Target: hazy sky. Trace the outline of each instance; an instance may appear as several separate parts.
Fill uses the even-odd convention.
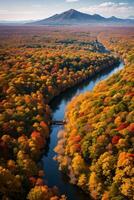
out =
[[[67,10],[72,8],[84,12],[91,14],[97,13],[102,15],[106,17],[113,16],[113,15],[118,17],[125,18],[129,17],[130,16],[134,16],[134,0],[0,0],[0,20],[25,20],[38,19],[42,19],[50,16],[57,13],[60,13]]]

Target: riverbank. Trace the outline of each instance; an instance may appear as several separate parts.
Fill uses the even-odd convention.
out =
[[[52,158],[56,156],[56,154],[54,151],[54,149],[58,142],[57,134],[62,128],[59,126],[54,126],[51,128],[50,139],[46,153],[42,158],[41,162],[43,166],[45,173],[45,181],[48,186],[51,187],[55,184],[59,189],[60,193],[63,194],[63,193],[67,196],[69,200],[74,200],[77,195],[77,199],[81,200],[85,199],[83,200],[89,199],[89,196],[85,194],[77,187],[70,184],[68,177],[58,169],[58,163]],[[66,106],[71,100],[73,97],[84,92],[92,90],[95,85],[100,81],[107,78],[107,77],[120,70],[125,66],[121,62],[120,66],[116,67],[115,68],[108,71],[105,71],[105,73],[98,74],[98,75],[91,79],[83,82],[74,87],[69,89],[62,93],[52,101],[50,105],[52,110],[53,119],[57,119],[59,120],[64,119],[64,117]]]
[[[115,44],[112,40],[111,49],[115,48],[122,58],[125,58],[125,62],[128,65],[119,73],[117,73],[108,79],[99,83],[92,92],[88,92],[84,94],[80,94],[71,101],[67,107],[66,118],[67,123],[64,129],[59,134],[59,141],[55,150],[58,154],[56,158],[59,163],[59,169],[67,174],[71,183],[77,185],[87,193],[94,199],[114,199],[112,198],[132,199],[133,193],[133,175],[131,171],[133,168],[133,162],[134,150],[132,145],[133,139],[133,123],[134,125],[133,116],[133,88],[134,84],[133,79],[133,70],[134,68],[132,58],[133,48],[130,48],[126,54],[125,46],[122,48],[124,40],[121,43],[122,47],[119,43]],[[125,175],[125,171],[129,168],[130,169]],[[73,200],[75,196],[69,198]],[[125,188],[130,188],[126,190]]]
[[[60,44],[53,39],[48,42],[48,38],[47,37],[46,47],[37,45],[36,37],[31,38],[33,33],[30,32],[28,36],[24,37],[25,32],[16,39],[12,34],[12,40],[6,38],[3,42],[2,48],[0,51],[0,69],[1,67],[0,78],[1,82],[0,89],[1,90],[0,97],[0,107],[1,111],[0,118],[0,127],[1,131],[0,142],[0,166],[1,178],[0,182],[3,186],[0,189],[0,198],[23,199],[29,198],[28,199],[33,200],[33,197],[40,194],[40,196],[47,195],[48,200],[55,195],[57,199],[65,199],[65,197],[60,197],[57,192],[57,188],[51,189],[44,185],[43,177],[44,172],[37,167],[37,162],[45,146],[47,146],[47,140],[49,137],[49,127],[51,123],[51,111],[48,102],[63,91],[75,85],[107,68],[111,68],[119,62],[119,58],[115,57],[110,54],[100,53],[98,47],[101,45],[94,41],[86,35],[87,44],[85,43],[79,46],[80,42],[78,40],[73,48],[70,43],[67,47],[64,43]],[[43,43],[44,39],[44,35],[39,35],[39,42]],[[15,38],[16,44],[11,43]],[[7,178],[11,182],[8,186]],[[26,44],[29,40],[30,45]],[[97,48],[97,52],[93,52]]]

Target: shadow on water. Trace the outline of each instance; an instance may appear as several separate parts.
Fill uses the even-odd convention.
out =
[[[62,129],[62,126],[52,126],[51,129],[51,133],[50,138],[48,141],[48,145],[44,154],[41,161],[41,165],[42,165],[45,172],[45,181],[47,185],[51,187],[55,185],[58,187],[61,194],[66,194],[69,200],[90,200],[90,197],[83,192],[80,188],[69,183],[69,180],[67,176],[60,171],[58,169],[58,164],[57,162],[53,160],[53,158],[56,154],[53,149],[54,149],[58,141],[57,136],[58,131]],[[87,91],[91,91],[97,83],[104,79],[105,79],[114,73],[118,71],[124,67],[124,63],[122,61],[119,66],[115,66],[115,68],[114,69],[106,70],[97,75],[89,80],[87,80],[77,85],[72,88],[68,89],[64,92],[62,93],[58,96],[53,99],[50,104],[53,114],[53,119],[59,120],[63,120],[67,103],[69,103],[73,97],[81,93],[83,93]]]
[[[95,85],[95,84],[111,75],[112,74],[121,69],[122,69],[123,65],[124,65],[122,61],[120,64],[121,65],[115,66],[114,70],[112,67],[112,69],[108,69],[102,70],[104,71],[100,73],[102,74],[97,74],[93,77],[83,81],[75,86],[72,87],[68,89],[66,89],[66,91],[61,93],[61,94],[56,97],[51,101],[50,106],[53,112],[53,113],[58,109],[60,104],[63,100],[67,102],[71,100],[74,96],[80,93],[83,93],[83,89],[85,91],[92,90]],[[88,85],[88,90],[87,88]]]

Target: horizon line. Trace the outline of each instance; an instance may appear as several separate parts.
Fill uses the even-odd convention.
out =
[[[114,15],[108,16],[110,17],[105,17],[102,15],[95,13],[96,14],[91,14],[86,12],[82,12],[78,10],[71,8],[65,11],[61,11],[63,12],[53,14],[47,17],[42,18],[30,19],[16,19],[12,20],[8,19],[0,19],[0,23],[9,22],[10,23],[21,22],[25,22],[29,21],[30,22],[31,21],[32,22],[41,20],[49,18],[55,15],[59,15],[66,12],[73,10],[81,13],[91,15],[91,16],[98,15],[103,17],[107,19],[113,17],[115,17],[119,19],[134,19],[130,17],[129,16],[125,18],[121,18]]]

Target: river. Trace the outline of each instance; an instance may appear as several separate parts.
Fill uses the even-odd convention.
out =
[[[88,200],[91,198],[83,192],[80,188],[69,183],[68,177],[60,171],[58,169],[58,164],[53,158],[56,154],[53,149],[54,149],[57,144],[57,135],[58,131],[62,129],[62,126],[52,126],[51,129],[50,138],[46,152],[43,156],[41,162],[42,165],[45,172],[45,182],[48,186],[52,187],[53,186],[57,186],[59,189],[60,194],[65,194],[68,198],[68,200]],[[95,77],[83,82],[76,86],[67,90],[56,97],[52,100],[50,105],[53,113],[53,119],[59,120],[63,120],[65,112],[66,106],[71,100],[73,97],[81,93],[83,93],[87,91],[91,91],[98,82],[105,79],[116,72],[120,70],[124,67],[124,63],[122,61],[119,66],[115,66],[113,69],[104,71],[97,75]]]

